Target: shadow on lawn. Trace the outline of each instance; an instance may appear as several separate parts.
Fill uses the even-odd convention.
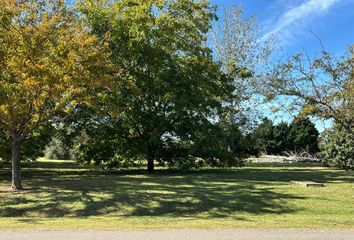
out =
[[[101,216],[161,216],[206,218],[229,217],[242,220],[242,213],[261,214],[284,214],[300,210],[288,205],[291,200],[300,199],[305,197],[279,192],[276,188],[293,180],[307,180],[323,182],[331,182],[336,181],[353,182],[353,175],[346,176],[341,172],[311,170],[310,168],[293,169],[279,168],[253,168],[240,170],[206,170],[184,173],[162,171],[152,175],[145,175],[141,171],[133,172],[128,171],[107,173],[91,171],[66,172],[40,171],[24,171],[24,179],[28,186],[35,189],[21,193],[0,193],[0,217],[27,217],[31,216],[48,217],[78,217]],[[3,171],[0,177],[1,182],[7,174]]]

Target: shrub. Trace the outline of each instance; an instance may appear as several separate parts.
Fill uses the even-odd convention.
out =
[[[66,146],[64,142],[61,138],[56,136],[57,137],[53,137],[49,144],[46,147],[44,151],[44,156],[48,159],[59,159],[66,160],[71,159],[70,153],[70,149]]]
[[[322,138],[321,148],[321,152],[320,156],[323,158],[323,162],[326,166],[339,168],[344,169],[354,169],[354,136],[350,133],[344,129],[336,126],[334,128],[324,133],[324,135]]]

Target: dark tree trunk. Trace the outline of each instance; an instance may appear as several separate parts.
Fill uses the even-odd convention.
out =
[[[149,169],[147,169],[149,173],[153,173],[154,171],[154,159],[148,159],[148,161],[147,168]]]
[[[13,139],[12,146],[12,189],[17,190],[22,190],[23,188],[21,182],[21,174],[20,155],[20,141],[17,139]]]
[[[147,170],[149,173],[153,173],[154,171],[154,160],[155,156],[154,151],[150,148],[149,150],[148,148],[147,159]]]

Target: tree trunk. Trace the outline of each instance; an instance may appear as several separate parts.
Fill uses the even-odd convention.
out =
[[[147,170],[149,173],[153,173],[154,171],[154,158],[155,158],[153,150],[149,149],[148,151],[147,158],[148,163],[147,164]]]
[[[152,145],[148,145],[147,149],[146,156],[148,162],[147,167],[149,169],[147,169],[149,173],[153,173],[155,170],[154,159],[155,161],[155,154],[156,148]]]
[[[149,173],[153,173],[154,171],[154,160],[152,159],[150,160],[148,160],[148,166],[147,164],[148,170]]]
[[[20,156],[20,141],[17,139],[13,139],[12,146],[12,189],[17,190],[22,190],[23,188],[21,182],[21,175]]]

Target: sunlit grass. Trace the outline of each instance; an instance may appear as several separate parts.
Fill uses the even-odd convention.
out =
[[[10,177],[9,169],[0,169],[0,228],[32,228],[55,229],[78,228],[117,229],[155,228],[217,228],[240,227],[275,228],[354,228],[354,173],[329,169],[317,166],[265,165],[251,165],[243,169],[219,170],[202,169],[197,171],[183,172],[160,169],[154,174],[147,174],[142,170],[132,170],[108,172],[101,169],[91,168],[79,168],[74,162],[62,161],[49,162],[41,158],[41,160],[23,169],[24,186],[28,189],[23,192],[12,192],[8,189]],[[307,188],[289,184],[293,180],[308,180],[326,183],[326,188]]]

